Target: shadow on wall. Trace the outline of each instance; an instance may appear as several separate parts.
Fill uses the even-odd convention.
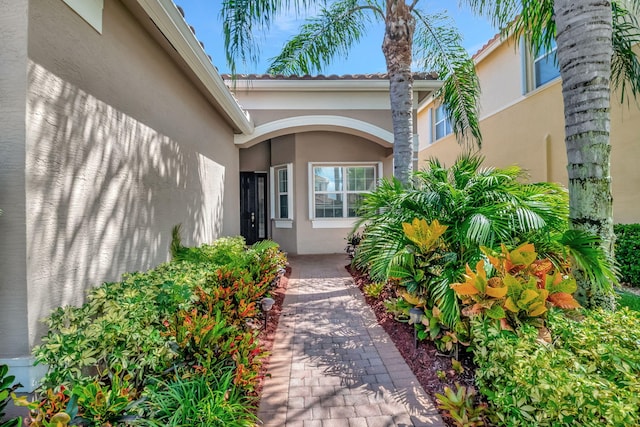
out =
[[[172,226],[182,222],[186,244],[197,244],[210,241],[219,236],[222,226],[225,168],[196,150],[191,142],[179,143],[71,85],[32,62],[29,69],[30,90],[28,97],[27,163],[27,282],[29,286],[29,324],[30,344],[34,345],[43,330],[38,320],[56,306],[81,303],[86,289],[106,281],[118,280],[123,272],[145,270],[167,260]]]

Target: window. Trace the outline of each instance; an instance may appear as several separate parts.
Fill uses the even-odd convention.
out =
[[[439,107],[435,109],[434,126],[435,132],[435,136],[434,140],[440,139],[452,133],[451,123],[447,117],[447,111],[444,105],[440,105]]]
[[[311,192],[310,210],[312,219],[343,218],[356,218],[357,210],[364,195],[375,188],[381,164],[333,165],[310,165],[310,178]]]
[[[277,166],[271,167],[270,175],[271,179],[271,218],[278,220],[293,220],[293,169],[292,164],[286,164]]]
[[[530,92],[554,80],[560,76],[559,68],[556,55],[557,51],[557,46],[554,39],[549,50],[543,48],[534,53],[522,37],[520,45],[520,50],[527,53],[522,55],[523,77],[523,94]]]
[[[550,50],[539,50],[534,57],[533,62],[534,88],[537,88],[554,79],[560,75],[556,57],[557,47],[555,40],[554,40]]]

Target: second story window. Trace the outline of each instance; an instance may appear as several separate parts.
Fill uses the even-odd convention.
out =
[[[451,123],[447,117],[447,113],[446,109],[444,105],[440,105],[439,107],[435,109],[434,122],[434,140],[440,139],[452,133]]]
[[[560,75],[556,57],[557,47],[555,39],[552,44],[551,49],[547,50],[543,49],[539,50],[534,57],[533,62],[533,66],[534,88],[537,88],[547,83],[556,78]]]

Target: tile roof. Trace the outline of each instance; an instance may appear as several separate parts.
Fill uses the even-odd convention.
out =
[[[496,34],[481,47],[472,57],[474,60],[479,56],[493,44],[493,43],[501,38],[501,33],[499,32]]]
[[[297,75],[269,74],[239,74],[234,77],[239,80],[289,80],[293,81],[306,80],[313,80],[317,81],[326,80],[388,80],[388,73],[374,73],[372,74],[350,74],[338,75],[334,74],[330,75],[305,75],[301,76]],[[437,73],[431,73],[413,73],[413,80],[437,80]],[[232,80],[232,75],[228,74],[222,74],[222,78],[226,80]]]

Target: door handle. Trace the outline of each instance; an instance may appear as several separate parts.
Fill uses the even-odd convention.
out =
[[[253,212],[251,212],[251,224],[252,228],[255,227],[255,213]]]

